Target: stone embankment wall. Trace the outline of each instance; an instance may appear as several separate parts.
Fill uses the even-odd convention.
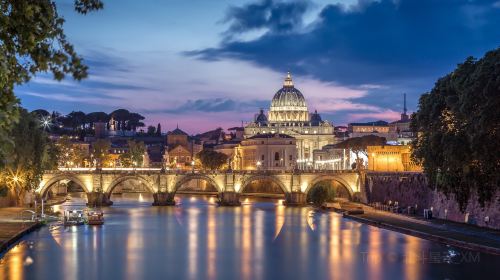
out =
[[[414,206],[417,205],[417,213],[422,214],[424,209],[428,209],[433,208],[433,216],[442,219],[446,219],[458,222],[464,222],[478,225],[479,226],[500,229],[500,191],[497,191],[492,200],[481,207],[477,200],[477,194],[473,193],[467,205],[465,212],[460,212],[458,204],[455,200],[453,194],[446,197],[443,193],[435,191],[429,187],[426,178],[422,173],[406,172],[392,173],[370,172],[366,174],[365,186],[367,199],[369,203],[376,202],[385,203],[397,201],[400,207]]]

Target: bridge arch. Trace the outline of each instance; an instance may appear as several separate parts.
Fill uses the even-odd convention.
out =
[[[142,176],[138,175],[134,175],[130,174],[132,175],[124,175],[116,178],[109,184],[107,189],[106,190],[106,194],[108,198],[110,198],[114,189],[121,183],[128,180],[137,180],[141,181],[149,192],[154,194],[155,192],[154,183],[152,182],[148,179]]]
[[[177,180],[174,186],[173,191],[175,193],[186,183],[192,180],[203,180],[209,183],[216,188],[217,192],[223,192],[223,187],[215,181],[215,179],[210,177],[209,175],[197,174],[188,174]]]
[[[279,186],[283,193],[283,194],[287,194],[289,192],[285,185],[283,183],[278,177],[271,175],[252,175],[252,176],[245,178],[241,184],[241,188],[237,191],[240,193],[244,193],[243,192],[248,185],[252,182],[256,181],[257,180],[269,180]]]
[[[320,182],[325,181],[330,181],[328,180],[334,181],[338,183],[348,191],[351,200],[352,199],[354,198],[354,189],[346,180],[341,177],[333,175],[321,175],[316,177],[307,185],[307,186],[304,192],[307,195],[312,188],[317,184]]]
[[[41,196],[41,197],[45,197],[45,196],[50,189],[55,183],[65,180],[71,181],[75,183],[81,187],[84,191],[86,193],[88,193],[92,191],[90,186],[89,186],[82,181],[79,177],[72,174],[66,174],[62,173],[64,174],[58,174],[51,178],[46,182],[41,187],[38,192]]]

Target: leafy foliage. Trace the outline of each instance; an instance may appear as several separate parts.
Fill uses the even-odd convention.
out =
[[[9,137],[14,144],[9,152],[6,167],[2,172],[5,173],[0,177],[7,178],[7,184],[15,190],[20,200],[26,191],[30,191],[36,189],[39,185],[40,181],[45,170],[56,168],[57,158],[57,152],[55,146],[49,139],[47,134],[43,130],[37,115],[28,113],[25,109],[20,109],[20,117],[19,121],[9,132]]]
[[[128,149],[124,154],[120,155],[120,161],[123,167],[129,167],[133,166],[136,167],[141,166],[143,165],[144,157],[143,157],[146,151],[146,147],[142,141],[129,140],[127,141],[128,147]]]
[[[78,167],[83,166],[85,160],[87,160],[87,155],[84,150],[83,150],[72,142],[68,136],[61,136],[56,143],[58,154],[57,161],[58,159],[58,166],[63,167]]]
[[[58,14],[55,1],[47,0],[0,0],[0,164],[4,162],[8,149],[12,147],[13,141],[7,137],[10,131],[19,118],[19,102],[14,93],[14,86],[26,83],[38,72],[51,72],[56,80],[62,80],[66,74],[72,75],[75,80],[81,80],[87,76],[87,67],[67,39],[63,29],[64,19]],[[99,0],[75,0],[75,10],[82,14],[102,8],[104,4]]]
[[[335,191],[335,190],[331,184],[327,182],[319,182],[319,183],[312,187],[312,188],[308,193],[307,197],[307,201],[318,207],[322,205],[326,202],[333,202],[336,196]]]
[[[110,159],[110,155],[109,151],[111,147],[111,142],[110,144],[109,140],[103,139],[99,139],[93,143],[92,146],[92,156],[93,158],[96,162],[97,167],[103,167]]]
[[[198,157],[204,169],[215,170],[222,169],[223,167],[227,162],[228,158],[226,154],[210,150],[203,150],[197,154]]]
[[[413,159],[422,164],[425,172],[432,186],[445,193],[454,193],[463,211],[472,191],[477,190],[481,204],[490,199],[495,190],[499,189],[500,158],[500,48],[486,54],[482,59],[476,60],[471,57],[461,64],[451,73],[437,81],[431,92],[422,95],[419,101],[419,109],[412,117],[411,127],[417,134],[417,140],[413,142]]]

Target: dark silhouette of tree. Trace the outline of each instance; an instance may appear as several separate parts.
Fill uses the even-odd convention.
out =
[[[43,117],[47,117],[52,115],[47,111],[43,109],[36,109],[38,110],[34,110],[31,112],[40,118]]]
[[[161,124],[159,123],[158,122],[156,130],[156,134],[157,136],[161,136],[161,132],[162,134],[161,129]]]
[[[431,92],[422,95],[419,101],[418,111],[412,115],[411,126],[417,136],[417,140],[413,142],[413,159],[422,164],[425,172],[432,186],[445,193],[454,193],[463,211],[473,189],[479,194],[479,202],[483,205],[500,186],[500,53],[500,48],[489,52],[480,60],[469,57],[465,62],[459,65],[453,72],[438,80]]]
[[[156,133],[156,128],[153,126],[148,126],[147,129],[147,135],[152,136],[154,136]]]
[[[141,121],[145,119],[145,117],[137,113],[130,113],[128,117],[127,124],[126,128],[127,128],[128,131],[137,131],[135,130],[139,127],[143,127],[146,125]]]
[[[124,109],[118,109],[109,114],[117,123],[116,128],[118,130],[125,130],[126,123],[129,119],[130,112],[128,110]]]
[[[104,112],[92,112],[88,114],[87,114],[85,119],[85,123],[87,127],[91,129],[92,128],[94,127],[94,123],[99,122],[108,122],[109,120],[109,115]]]

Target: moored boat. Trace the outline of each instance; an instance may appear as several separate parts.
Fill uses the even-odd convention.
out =
[[[86,222],[85,221],[83,210],[77,210],[74,209],[70,210],[65,210],[63,216],[63,222],[64,226],[82,225]]]
[[[100,225],[104,224],[104,219],[103,212],[99,210],[89,210],[87,213],[87,224],[90,225]]]

